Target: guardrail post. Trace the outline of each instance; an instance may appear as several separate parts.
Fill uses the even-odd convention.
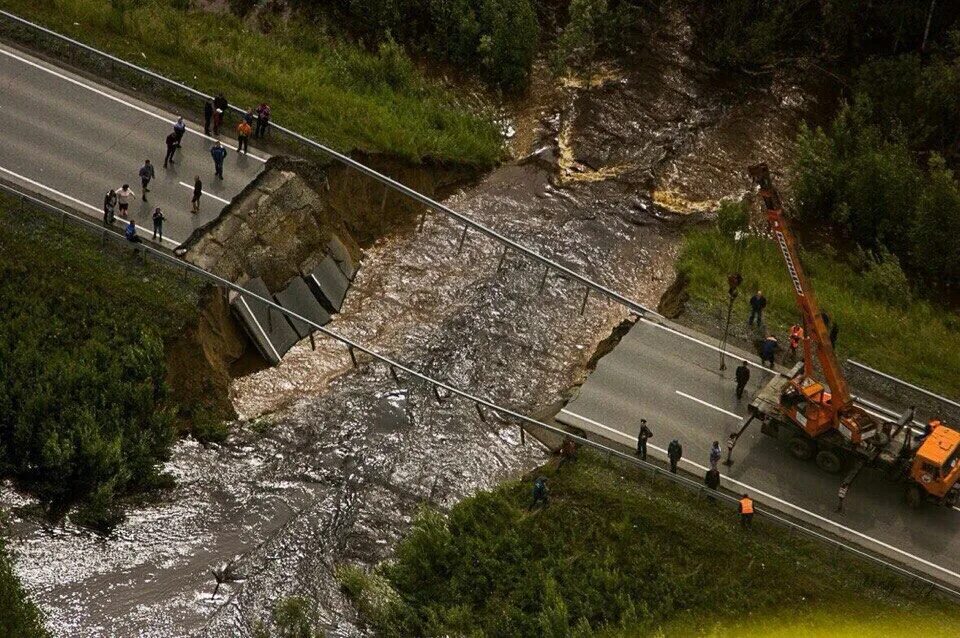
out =
[[[580,309],[580,313],[581,317],[584,314],[590,292],[589,286],[585,291],[584,297]]]
[[[462,250],[466,238],[468,227],[465,223],[464,225],[463,231],[459,240],[458,248],[457,253],[460,254]]]
[[[480,403],[475,403],[476,410],[478,414],[478,415],[482,422],[486,423],[488,422],[486,417],[483,411]]]
[[[431,386],[435,397],[439,405],[443,403],[443,398],[440,394],[438,385],[432,384]]]
[[[498,274],[501,270],[504,264],[507,254],[507,247],[505,246],[503,250],[503,252],[499,260],[497,268],[497,272]]]
[[[525,445],[525,432],[524,428],[522,424],[519,424],[520,433],[521,445]]]
[[[348,351],[354,368],[358,367],[358,363],[353,345],[348,345]]]
[[[538,293],[542,293],[549,273],[549,266],[545,266],[544,273],[541,279],[539,287]]]
[[[272,306],[268,305],[267,307],[268,321],[268,331],[272,333],[273,331],[272,307]]]
[[[418,232],[422,231],[425,221],[427,213],[427,210],[425,206],[421,214],[417,229],[417,233]]]
[[[389,371],[392,378],[397,385],[400,385],[400,380],[396,371],[395,367],[391,364],[389,366]]]
[[[309,333],[309,337],[312,351],[316,351],[316,345],[314,332],[311,330]]]

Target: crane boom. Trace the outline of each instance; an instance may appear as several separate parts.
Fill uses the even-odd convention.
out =
[[[815,293],[801,265],[795,237],[792,233],[783,210],[782,202],[777,189],[773,186],[768,167],[765,162],[749,167],[749,173],[759,188],[764,205],[767,219],[781,252],[794,288],[796,302],[803,318],[804,328],[804,374],[809,377],[813,375],[813,349],[818,359],[825,379],[830,390],[834,409],[841,411],[853,404],[847,383],[843,376],[829,337],[829,332],[817,302]]]

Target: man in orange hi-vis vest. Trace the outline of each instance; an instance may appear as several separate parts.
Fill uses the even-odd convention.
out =
[[[744,528],[750,528],[754,511],[753,502],[745,492],[739,502],[739,510],[741,518],[741,526]]]

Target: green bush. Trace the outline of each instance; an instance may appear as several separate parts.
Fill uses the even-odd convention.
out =
[[[38,610],[28,599],[13,571],[11,562],[4,548],[2,540],[0,540],[0,638],[47,638],[48,634],[43,625],[41,616]]]
[[[37,496],[52,517],[59,517],[75,504],[79,507],[73,518],[81,523],[106,530],[120,519],[119,498],[161,485],[160,463],[167,458],[174,435],[176,406],[167,391],[164,338],[175,339],[196,315],[197,290],[169,274],[146,272],[125,253],[122,259],[101,254],[93,237],[68,228],[62,232],[51,218],[7,213],[8,201],[0,201],[0,339],[0,471]]]
[[[920,195],[916,208],[916,215],[910,230],[910,240],[911,246],[909,260],[912,266],[928,280],[937,281],[960,282],[960,226],[960,193],[952,171],[948,170],[939,156],[933,156],[930,161],[930,178]]]
[[[725,237],[734,239],[738,233],[745,232],[749,226],[750,216],[748,203],[744,201],[737,201],[725,200],[720,203],[716,222],[718,231]]]

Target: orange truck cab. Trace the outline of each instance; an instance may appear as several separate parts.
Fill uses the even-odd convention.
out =
[[[947,505],[954,505],[960,495],[960,486],[957,481],[960,477],[960,433],[938,421],[931,421],[932,431],[925,438],[916,452],[910,470],[911,485],[908,489],[907,498],[911,505],[917,506],[924,495]]]

